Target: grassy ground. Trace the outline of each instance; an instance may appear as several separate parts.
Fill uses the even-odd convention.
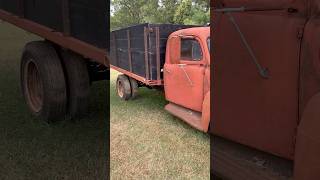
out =
[[[210,159],[210,145],[209,136],[192,128],[180,120],[170,115],[163,109],[166,103],[162,92],[141,88],[139,91],[139,97],[134,100],[126,102],[120,100],[117,96],[115,90],[115,83],[117,75],[116,71],[111,71],[110,101],[111,115],[111,175],[112,179],[209,179]]]
[[[0,179],[16,180],[23,179],[105,179],[107,173],[106,162],[106,146],[107,140],[106,135],[107,131],[106,120],[106,100],[107,90],[105,82],[93,83],[90,109],[91,114],[87,118],[73,122],[68,121],[50,125],[36,119],[30,114],[24,102],[20,92],[19,79],[19,61],[23,46],[27,42],[38,38],[5,23],[0,23]]]

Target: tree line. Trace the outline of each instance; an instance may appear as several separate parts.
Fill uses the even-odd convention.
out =
[[[114,30],[120,28],[126,27],[132,25],[144,23],[165,23],[178,24],[199,25],[203,25],[207,24],[210,20],[210,0],[111,0],[111,29]]]

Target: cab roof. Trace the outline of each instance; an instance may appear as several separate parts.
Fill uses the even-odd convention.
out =
[[[183,35],[187,36],[190,35],[194,35],[202,38],[206,38],[210,37],[210,27],[194,27],[192,28],[182,29],[175,32],[170,35],[172,36],[176,36]]]

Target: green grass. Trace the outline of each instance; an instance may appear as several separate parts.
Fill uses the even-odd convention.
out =
[[[16,180],[23,179],[105,179],[107,173],[106,158],[107,130],[106,117],[107,105],[106,107],[107,93],[106,82],[93,83],[91,91],[90,113],[87,118],[75,121],[76,122],[65,121],[51,125],[49,125],[35,118],[30,114],[28,109],[23,100],[20,90],[19,70],[21,53],[25,43],[39,38],[5,23],[0,23],[0,179]]]
[[[118,72],[111,70],[110,100],[111,130],[111,178],[116,179],[209,179],[210,159],[210,143],[209,136],[192,128],[180,120],[169,114],[163,109],[166,103],[164,96],[162,92],[145,88],[139,88],[139,98],[126,102],[121,100],[117,97],[115,89],[115,83]]]

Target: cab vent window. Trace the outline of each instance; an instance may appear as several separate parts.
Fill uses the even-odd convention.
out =
[[[194,39],[181,39],[181,59],[183,60],[200,61],[202,58],[202,52],[201,47],[198,41]]]

